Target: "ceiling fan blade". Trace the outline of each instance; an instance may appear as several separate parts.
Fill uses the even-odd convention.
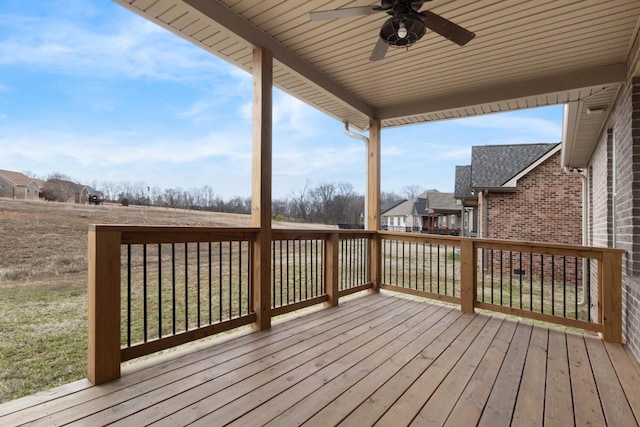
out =
[[[370,57],[370,61],[376,61],[384,59],[385,56],[389,47],[389,46],[382,38],[378,37],[378,40],[374,48]]]
[[[347,8],[323,11],[313,11],[309,13],[311,20],[326,20],[347,17],[367,15],[385,10],[377,6],[366,6],[364,7],[359,7]]]
[[[472,32],[456,24],[441,16],[429,11],[421,12],[425,26],[435,32],[461,46],[465,45],[475,37],[475,33]]]

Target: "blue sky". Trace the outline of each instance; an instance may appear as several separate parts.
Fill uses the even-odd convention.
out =
[[[223,198],[251,195],[251,76],[111,2],[103,0],[1,0],[0,5],[0,169],[30,171],[43,178],[57,171],[86,184],[109,182],[141,182],[162,188],[200,188],[208,184]],[[553,107],[382,130],[382,190],[400,192],[407,184],[453,192],[455,165],[470,163],[471,145],[550,142],[561,141],[562,107]],[[364,191],[364,143],[344,135],[340,122],[279,91],[274,90],[273,197],[286,197],[307,185],[314,186],[321,182],[350,182],[359,193]]]

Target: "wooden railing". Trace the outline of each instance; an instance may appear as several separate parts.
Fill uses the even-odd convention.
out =
[[[88,378],[96,384],[120,377],[121,362],[256,322],[253,269],[255,262],[252,246],[259,233],[255,228],[160,227],[95,225],[89,230],[89,325]],[[317,304],[337,305],[339,297],[373,287],[369,274],[370,239],[376,233],[359,231],[306,231],[274,230],[272,234],[271,259],[270,316],[276,316]]]
[[[601,333],[604,340],[621,343],[621,268],[622,250],[604,248],[469,238],[380,232],[383,259],[381,288],[457,304],[467,313],[479,308]]]
[[[88,378],[96,384],[120,377],[120,362],[250,324],[258,326],[255,300],[272,301],[266,314],[272,317],[321,303],[336,306],[340,297],[363,290],[382,288],[458,304],[465,313],[480,308],[600,332],[606,341],[621,341],[621,251],[611,249],[385,232],[338,230],[305,231],[297,230],[273,230],[271,244],[270,286],[257,286],[254,275],[256,262],[253,248],[259,232],[257,228],[154,227],[96,225],[89,230],[89,327]],[[256,299],[255,289],[262,289]]]

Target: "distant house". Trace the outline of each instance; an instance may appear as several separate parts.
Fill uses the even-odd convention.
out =
[[[582,214],[581,204],[582,180],[563,171],[560,162],[560,144],[523,144],[511,145],[473,146],[471,165],[456,167],[456,184],[455,197],[465,211],[463,231],[466,236],[475,233],[480,237],[569,244],[581,244]]]
[[[85,204],[100,204],[103,200],[103,194],[89,186],[62,179],[55,178],[47,180],[43,185],[42,196],[46,201],[55,201],[68,203]]]
[[[6,197],[23,200],[38,200],[40,196],[44,182],[40,180],[29,177],[21,173],[5,170],[0,170],[0,197]]]
[[[457,234],[460,221],[460,210],[456,205],[453,193],[443,193],[436,190],[428,190],[414,198],[402,201],[381,212],[382,227],[390,231],[422,232],[444,234]]]
[[[478,234],[478,197],[473,189],[471,185],[471,164],[464,166],[456,166],[455,179],[455,184],[454,197],[460,206],[462,215],[461,232],[461,236],[476,237]]]
[[[74,184],[74,199],[75,203],[82,204],[99,204],[103,202],[104,197],[102,193],[96,190],[89,186],[80,184]]]

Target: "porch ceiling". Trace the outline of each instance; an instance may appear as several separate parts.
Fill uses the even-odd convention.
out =
[[[281,0],[113,0],[247,71],[252,71],[252,49],[259,45],[270,49],[274,56],[274,85],[341,121],[346,120],[361,130],[367,130],[369,118],[381,119],[382,128],[497,112],[573,102],[575,131],[570,135],[586,142],[595,140],[605,121],[620,85],[633,70],[629,64],[640,21],[640,3],[636,0],[581,1],[569,0],[436,0],[425,3],[421,10],[430,10],[475,32],[477,37],[463,48],[430,31],[411,49],[390,49],[385,59],[375,62],[368,61],[380,27],[387,17],[385,13],[323,21],[310,21],[309,11],[378,4],[376,0],[285,1]],[[591,148],[581,142],[581,148],[570,147],[577,163]],[[587,115],[587,107],[605,107],[605,115]],[[567,164],[575,161],[564,156]]]

